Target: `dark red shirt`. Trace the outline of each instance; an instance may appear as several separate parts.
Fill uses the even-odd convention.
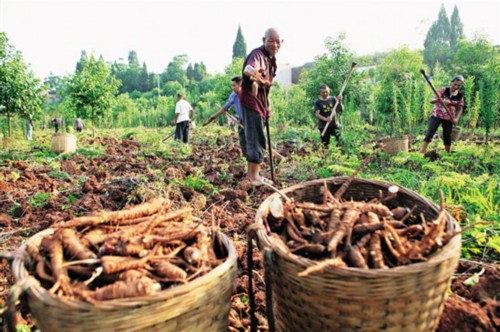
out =
[[[240,103],[250,109],[257,111],[263,118],[267,119],[268,115],[268,107],[265,106],[269,104],[269,93],[270,87],[265,88],[259,86],[257,96],[254,96],[252,92],[252,85],[253,81],[243,73],[242,88],[240,96]],[[271,57],[267,51],[266,51],[264,46],[254,49],[247,57],[244,62],[243,67],[244,68],[248,65],[252,66],[257,71],[261,71],[260,75],[271,83],[276,75],[277,66],[275,57]]]

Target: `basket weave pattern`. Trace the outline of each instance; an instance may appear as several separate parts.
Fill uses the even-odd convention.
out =
[[[409,148],[409,137],[407,136],[401,136],[403,137],[391,138],[383,139],[382,141],[384,145],[383,150],[384,152],[389,154],[392,155],[396,155],[400,152],[408,152]]]
[[[366,270],[355,268],[328,268],[322,273],[314,273],[302,278],[296,275],[316,262],[291,253],[282,245],[275,241],[261,228],[257,232],[259,245],[272,248],[272,271],[265,271],[271,273],[273,293],[273,306],[277,331],[432,331],[436,329],[443,306],[446,292],[460,256],[461,237],[456,236],[444,247],[425,262],[383,270],[376,269]],[[400,188],[398,197],[388,202],[389,206],[417,206],[415,213],[423,213],[427,220],[433,219],[438,215],[439,209],[435,204],[407,189]],[[377,196],[379,188],[386,194],[390,184],[385,182],[355,179],[344,196],[345,199],[368,200]],[[305,200],[319,202],[322,197],[323,180],[316,180],[285,189],[283,192],[297,201]],[[335,192],[347,178],[327,179],[329,190]],[[256,217],[257,223],[263,223],[262,216],[273,196],[269,197],[261,205]],[[448,228],[457,231],[459,227],[455,220],[448,215]]]
[[[62,133],[57,133],[52,136],[51,145],[51,151],[58,153],[72,153],[76,151],[76,136],[72,134]]]
[[[458,141],[461,135],[461,128],[459,127],[454,126],[452,129],[451,137],[451,141],[453,142]]]
[[[26,244],[19,248],[13,263],[13,274],[18,281],[24,278],[31,278],[31,283],[28,289],[28,303],[31,311],[37,323],[37,327],[42,331],[200,331],[226,331],[228,324],[228,317],[231,301],[232,284],[236,276],[237,262],[237,254],[231,241],[221,233],[222,240],[229,253],[224,263],[220,265],[202,277],[197,278],[185,285],[176,286],[151,296],[106,301],[94,304],[53,296],[32,277],[28,274],[23,259],[26,255]],[[44,236],[51,234],[54,230],[48,229],[30,238],[27,243],[38,246]]]

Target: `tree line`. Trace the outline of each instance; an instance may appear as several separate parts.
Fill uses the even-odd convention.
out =
[[[489,132],[499,121],[500,62],[498,49],[484,36],[476,35],[469,39],[465,38],[458,10],[456,5],[449,20],[443,5],[425,37],[424,50],[412,50],[405,46],[386,52],[359,57],[345,45],[345,34],[325,39],[325,52],[314,59],[311,67],[302,71],[298,84],[287,87],[276,85],[271,96],[273,111],[273,124],[283,126],[315,126],[312,106],[321,84],[327,84],[334,95],[339,90],[352,61],[358,62],[360,69],[354,73],[344,94],[346,109],[342,120],[347,127],[364,124],[390,135],[414,133],[424,126],[432,109],[429,99],[433,96],[418,71],[423,68],[431,72],[435,86],[446,86],[453,75],[460,74],[466,77],[464,92],[466,99],[466,114],[462,125],[473,129],[480,125]],[[203,62],[191,63],[185,54],[175,56],[161,73],[148,72],[146,62],[140,62],[136,51],[130,50],[127,62],[107,62],[102,58],[83,51],[73,74],[66,77],[49,76],[42,85],[27,68],[20,56],[9,43],[5,34],[0,34],[0,52],[9,53],[0,64],[0,82],[15,68],[22,68],[16,79],[29,93],[15,95],[13,88],[8,89],[0,85],[0,113],[5,115],[8,123],[12,117],[24,117],[31,113],[38,119],[46,122],[55,116],[73,119],[79,116],[97,126],[114,127],[163,127],[173,119],[177,92],[182,92],[195,108],[195,121],[202,122],[218,108],[217,104],[223,104],[231,91],[230,78],[241,74],[243,59],[247,52],[243,34],[239,26],[233,48],[233,59],[221,74],[209,75]],[[40,94],[41,89],[55,92],[61,97],[60,101],[44,104]]]

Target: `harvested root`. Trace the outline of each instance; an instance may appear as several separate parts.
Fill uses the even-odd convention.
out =
[[[164,199],[156,199],[147,203],[116,212],[101,212],[91,216],[76,218],[65,223],[57,223],[58,229],[52,234],[43,238],[39,248],[35,246],[28,246],[28,258],[25,264],[29,272],[41,280],[41,284],[57,296],[69,297],[93,303],[110,300],[151,295],[163,289],[187,283],[197,277],[206,274],[223,262],[227,255],[221,246],[217,231],[206,228],[196,217],[191,215],[192,208],[184,208],[170,211],[168,201]]]
[[[103,301],[122,298],[131,298],[148,295],[151,295],[161,290],[161,285],[146,277],[125,281],[118,281],[113,284],[108,285],[91,292],[83,292],[83,297],[91,302]]]
[[[417,207],[395,206],[397,192],[388,194],[391,198],[383,197],[383,191],[378,192],[379,197],[366,201],[341,201],[341,195],[347,188],[343,184],[334,196],[329,191],[328,187],[325,183],[320,197],[312,200],[323,203],[288,201],[277,203],[278,196],[273,201],[273,206],[279,207],[277,215],[283,218],[283,224],[275,224],[272,230],[276,233],[274,238],[286,245],[290,252],[316,260],[326,261],[310,268],[306,274],[305,270],[302,275],[321,271],[327,266],[339,267],[344,266],[366,269],[384,269],[424,261],[434,252],[445,245],[457,232],[447,231],[448,218],[443,209],[435,220],[427,222],[422,214],[419,218],[413,214]]]

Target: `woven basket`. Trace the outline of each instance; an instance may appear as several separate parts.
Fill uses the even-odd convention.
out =
[[[272,248],[271,261],[265,265],[273,267],[265,273],[270,273],[272,293],[273,310],[277,331],[432,331],[436,329],[443,306],[447,289],[460,257],[461,240],[459,236],[454,236],[449,243],[425,262],[397,267],[390,269],[328,268],[322,273],[316,273],[300,278],[297,274],[317,262],[312,260],[293,254],[281,243],[272,239],[265,230],[262,217],[272,199],[278,194],[274,194],[267,198],[260,206],[256,216],[258,242],[261,249]],[[427,221],[436,218],[440,208],[430,201],[407,189],[401,187],[396,198],[387,202],[391,208],[397,206],[417,206],[415,214],[423,213]],[[380,189],[386,194],[391,183],[359,179],[355,179],[344,195],[344,199],[365,200],[377,197]],[[316,180],[291,187],[283,190],[286,195],[298,201],[312,201],[320,204],[323,196],[323,180]],[[326,180],[331,192],[335,192],[347,178],[339,177]],[[459,224],[448,214],[448,230],[459,231]]]
[[[26,255],[26,244],[39,245],[43,237],[53,233],[55,229],[48,229],[35,235],[19,248],[13,263],[13,274],[17,281],[22,280],[29,280],[28,287],[28,304],[31,312],[35,318],[37,327],[42,331],[186,331],[226,331],[228,324],[228,317],[231,301],[232,284],[236,277],[237,263],[237,254],[231,241],[221,233],[222,240],[229,253],[226,261],[204,276],[195,279],[187,284],[173,287],[151,296],[147,296],[130,299],[120,299],[91,304],[85,302],[67,299],[51,295],[36,279],[28,274],[23,259]]]
[[[452,129],[451,137],[451,141],[453,142],[458,141],[461,135],[461,128],[459,127],[454,126]]]
[[[396,155],[400,152],[408,152],[409,148],[409,137],[407,136],[401,136],[403,137],[389,138],[383,139],[382,142],[384,144],[383,151],[391,155]]]
[[[51,145],[51,149],[53,152],[60,153],[72,153],[76,151],[76,136],[72,134],[62,133],[57,133],[52,136]]]

